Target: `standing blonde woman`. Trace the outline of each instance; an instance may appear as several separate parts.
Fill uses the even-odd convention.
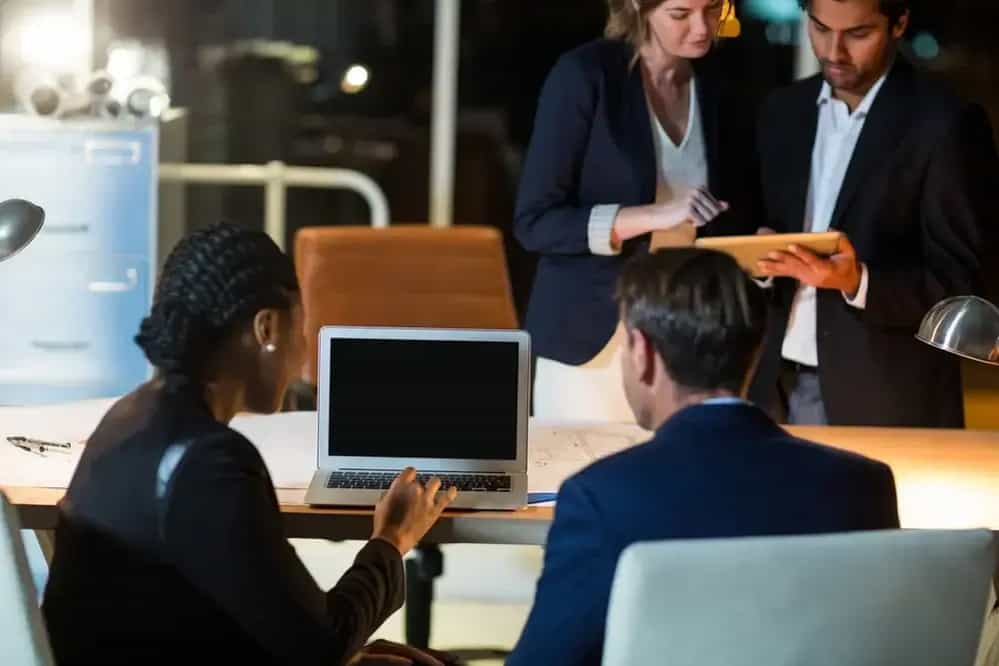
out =
[[[728,96],[720,70],[709,57],[730,7],[722,0],[610,0],[606,36],[562,55],[552,70],[541,92],[532,139],[527,153],[515,212],[515,229],[522,246],[541,255],[526,320],[537,358],[534,404],[535,416],[547,420],[633,420],[621,388],[619,353],[621,339],[613,296],[615,282],[626,257],[647,250],[650,233],[693,221],[702,234],[753,233],[756,184],[752,146],[754,113]]]

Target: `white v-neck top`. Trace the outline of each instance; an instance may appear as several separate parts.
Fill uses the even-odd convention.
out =
[[[694,187],[703,187],[707,185],[707,159],[700,111],[696,91],[696,82],[693,78],[690,83],[689,96],[689,109],[686,133],[679,144],[675,144],[663,127],[651,105],[648,104],[656,157],[657,173],[656,203],[669,202],[687,190]]]
[[[685,135],[679,144],[674,143],[663,127],[646,96],[657,173],[655,203],[667,203],[691,188],[707,186],[708,172],[705,142],[700,109],[697,96],[696,79],[692,78],[690,83],[688,121]],[[610,240],[612,226],[620,204],[600,204],[593,207],[589,218],[588,237],[590,249],[593,254],[606,255],[618,254],[619,250],[612,247]]]

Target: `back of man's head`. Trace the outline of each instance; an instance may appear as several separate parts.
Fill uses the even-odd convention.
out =
[[[680,391],[699,393],[723,390],[737,394],[742,391],[755,367],[765,332],[766,304],[761,288],[755,284],[730,256],[715,251],[692,248],[678,248],[637,255],[625,265],[619,280],[617,295],[623,321],[629,330],[639,330],[649,339],[663,362],[667,374]]]

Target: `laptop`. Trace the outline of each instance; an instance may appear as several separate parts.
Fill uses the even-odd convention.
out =
[[[527,502],[527,444],[530,374],[530,344],[527,332],[504,330],[468,330],[330,326],[320,329],[318,388],[318,467],[305,497],[308,504],[373,506],[403,468],[414,466],[425,483],[433,476],[441,477],[443,488],[455,485],[460,492],[450,507],[472,509],[516,509]]]

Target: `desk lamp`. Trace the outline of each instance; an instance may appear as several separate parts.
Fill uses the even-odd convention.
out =
[[[14,256],[34,239],[43,225],[45,214],[43,209],[27,201],[20,199],[10,199],[0,203],[0,262]]]
[[[946,299],[934,305],[924,317],[915,338],[929,345],[978,362],[994,366],[999,364],[999,309],[989,301],[976,296],[959,296]],[[991,612],[993,620],[986,621],[999,621],[999,598]],[[999,570],[994,580],[994,589],[999,597]],[[999,652],[999,633],[991,651]]]
[[[959,296],[946,299],[934,305],[924,317],[916,335],[917,339],[929,345],[972,360],[991,365],[999,365],[999,308],[988,301],[976,296]]]

